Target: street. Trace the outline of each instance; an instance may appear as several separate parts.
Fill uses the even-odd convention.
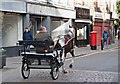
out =
[[[74,68],[72,69],[79,70],[88,70],[92,71],[90,70],[95,71],[103,71],[114,72],[118,72],[118,50],[116,49],[111,49],[113,50],[108,50],[100,52],[98,52],[91,54],[85,55],[82,57],[75,58]]]
[[[52,80],[50,73],[50,70],[43,70],[45,69],[37,70],[31,70],[30,77],[27,79],[26,80],[22,78],[21,73],[21,63],[22,57],[19,57],[7,58],[7,64],[2,71],[2,81],[5,82],[117,82],[118,80],[118,48],[114,48],[110,49],[106,49],[102,51],[99,50],[94,52],[94,53],[87,54],[82,56],[75,57],[73,67],[71,70],[68,66],[68,65],[70,62],[70,58],[66,60],[65,66],[68,73],[67,74],[63,74],[60,68],[59,77],[57,80]]]
[[[120,80],[120,61],[119,63],[120,57],[120,0],[0,0],[0,42],[0,83],[5,84],[10,83],[12,84],[17,83],[17,84],[21,83],[25,84],[26,83],[32,84],[35,83],[42,84],[53,83],[51,84],[58,83],[66,83],[70,84],[71,83],[79,84],[95,83],[104,84],[108,83],[113,84],[119,84]],[[67,59],[60,59],[60,55],[63,58],[63,54]],[[65,69],[63,71],[63,64]],[[73,55],[74,61],[72,58]]]

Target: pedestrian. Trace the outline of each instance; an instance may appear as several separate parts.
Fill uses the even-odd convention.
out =
[[[106,44],[106,48],[108,48],[108,34],[106,30],[104,30],[103,35],[103,49],[104,47],[104,42]]]
[[[33,40],[33,38],[32,34],[29,30],[28,27],[26,27],[24,32],[23,34],[23,38],[24,42],[26,40]],[[27,50],[30,50],[30,46],[28,44],[26,47]]]
[[[23,34],[23,40],[33,40],[32,34],[29,30],[27,26],[25,29],[25,32]]]
[[[118,40],[120,40],[120,29],[119,27],[118,34]]]

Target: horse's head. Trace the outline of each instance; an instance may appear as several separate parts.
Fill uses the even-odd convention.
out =
[[[71,36],[69,35],[60,35],[62,36],[57,36],[59,37],[55,38],[57,40],[54,40],[55,44],[55,48],[57,49],[58,48],[64,48],[65,50],[65,51],[69,52],[72,48],[73,50],[73,40]]]
[[[73,50],[74,44],[73,46],[73,41],[74,41],[72,37],[68,34],[64,36],[66,46],[65,47],[66,52],[69,52],[72,48]]]

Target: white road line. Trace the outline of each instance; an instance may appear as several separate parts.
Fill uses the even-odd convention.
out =
[[[95,52],[87,54],[82,56],[78,56],[73,59],[76,59],[86,57],[90,56],[101,53],[105,53],[113,51],[117,51],[115,50],[117,49],[113,48],[111,49],[100,51]],[[71,60],[73,58],[67,58],[69,59],[65,59],[67,60]]]
[[[72,69],[68,69],[66,70],[78,71],[86,72],[90,72],[101,73],[99,72],[103,73],[107,73],[116,74],[116,75],[120,74],[120,73],[116,72],[104,71],[99,71],[87,70],[76,70]]]

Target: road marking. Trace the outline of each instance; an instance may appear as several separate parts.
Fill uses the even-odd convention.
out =
[[[105,53],[113,51],[117,51],[115,50],[119,47],[114,47],[116,48],[113,48],[101,51],[94,52],[86,54],[79,55],[75,56],[75,58],[74,59],[86,57],[90,56],[101,53]],[[67,60],[71,60],[73,58],[71,57],[67,58],[65,59]]]
[[[104,71],[99,71],[87,70],[80,70],[70,69],[66,69],[69,70],[76,71],[89,72],[101,73],[105,73],[116,74],[116,75],[120,74],[120,73],[116,72]]]

